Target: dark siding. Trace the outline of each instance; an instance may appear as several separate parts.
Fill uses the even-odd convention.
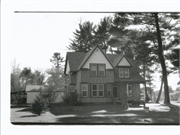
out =
[[[81,78],[81,82],[97,83],[103,83],[114,82],[114,71],[112,70],[106,70],[106,76],[102,77],[96,76],[98,77],[94,77],[90,76],[89,70],[88,69],[86,70],[82,70],[81,73],[82,71]]]

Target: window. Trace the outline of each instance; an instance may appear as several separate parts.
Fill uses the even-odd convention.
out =
[[[125,78],[129,78],[129,68],[125,68],[124,70],[125,74]]]
[[[124,78],[124,69],[123,68],[119,68],[119,76],[120,78]]]
[[[88,97],[88,84],[82,84],[82,97]]]
[[[119,68],[119,78],[129,78],[130,77],[129,68]]]
[[[105,64],[99,64],[98,67],[98,76],[105,76]]]
[[[107,84],[107,97],[111,97],[111,85],[109,84]]]
[[[91,64],[90,67],[90,72],[91,76],[97,76],[97,64]]]
[[[98,96],[100,97],[104,97],[104,85],[100,84],[99,87]]]
[[[92,97],[104,97],[104,85],[102,84],[92,84]]]
[[[105,64],[90,64],[90,75],[93,76],[105,76],[105,71],[106,67],[105,69]]]
[[[128,97],[132,97],[132,85],[127,84],[126,87]]]

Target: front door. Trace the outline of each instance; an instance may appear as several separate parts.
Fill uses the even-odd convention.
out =
[[[118,91],[117,86],[113,86],[113,94],[114,98],[118,98]]]

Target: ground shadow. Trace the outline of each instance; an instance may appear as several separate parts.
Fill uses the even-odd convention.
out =
[[[39,115],[24,115],[26,116],[22,116],[19,118],[30,117],[37,117]]]
[[[30,107],[26,107],[28,108],[25,108],[21,110],[15,111],[18,112],[31,112],[31,108]]]
[[[30,105],[22,105],[16,104],[18,105],[11,105],[11,108],[19,108],[30,107]]]

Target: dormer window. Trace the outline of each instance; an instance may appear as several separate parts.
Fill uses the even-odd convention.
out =
[[[129,78],[130,77],[129,68],[119,68],[119,78]]]
[[[105,68],[106,70],[105,64],[90,64],[90,76],[105,76]]]

